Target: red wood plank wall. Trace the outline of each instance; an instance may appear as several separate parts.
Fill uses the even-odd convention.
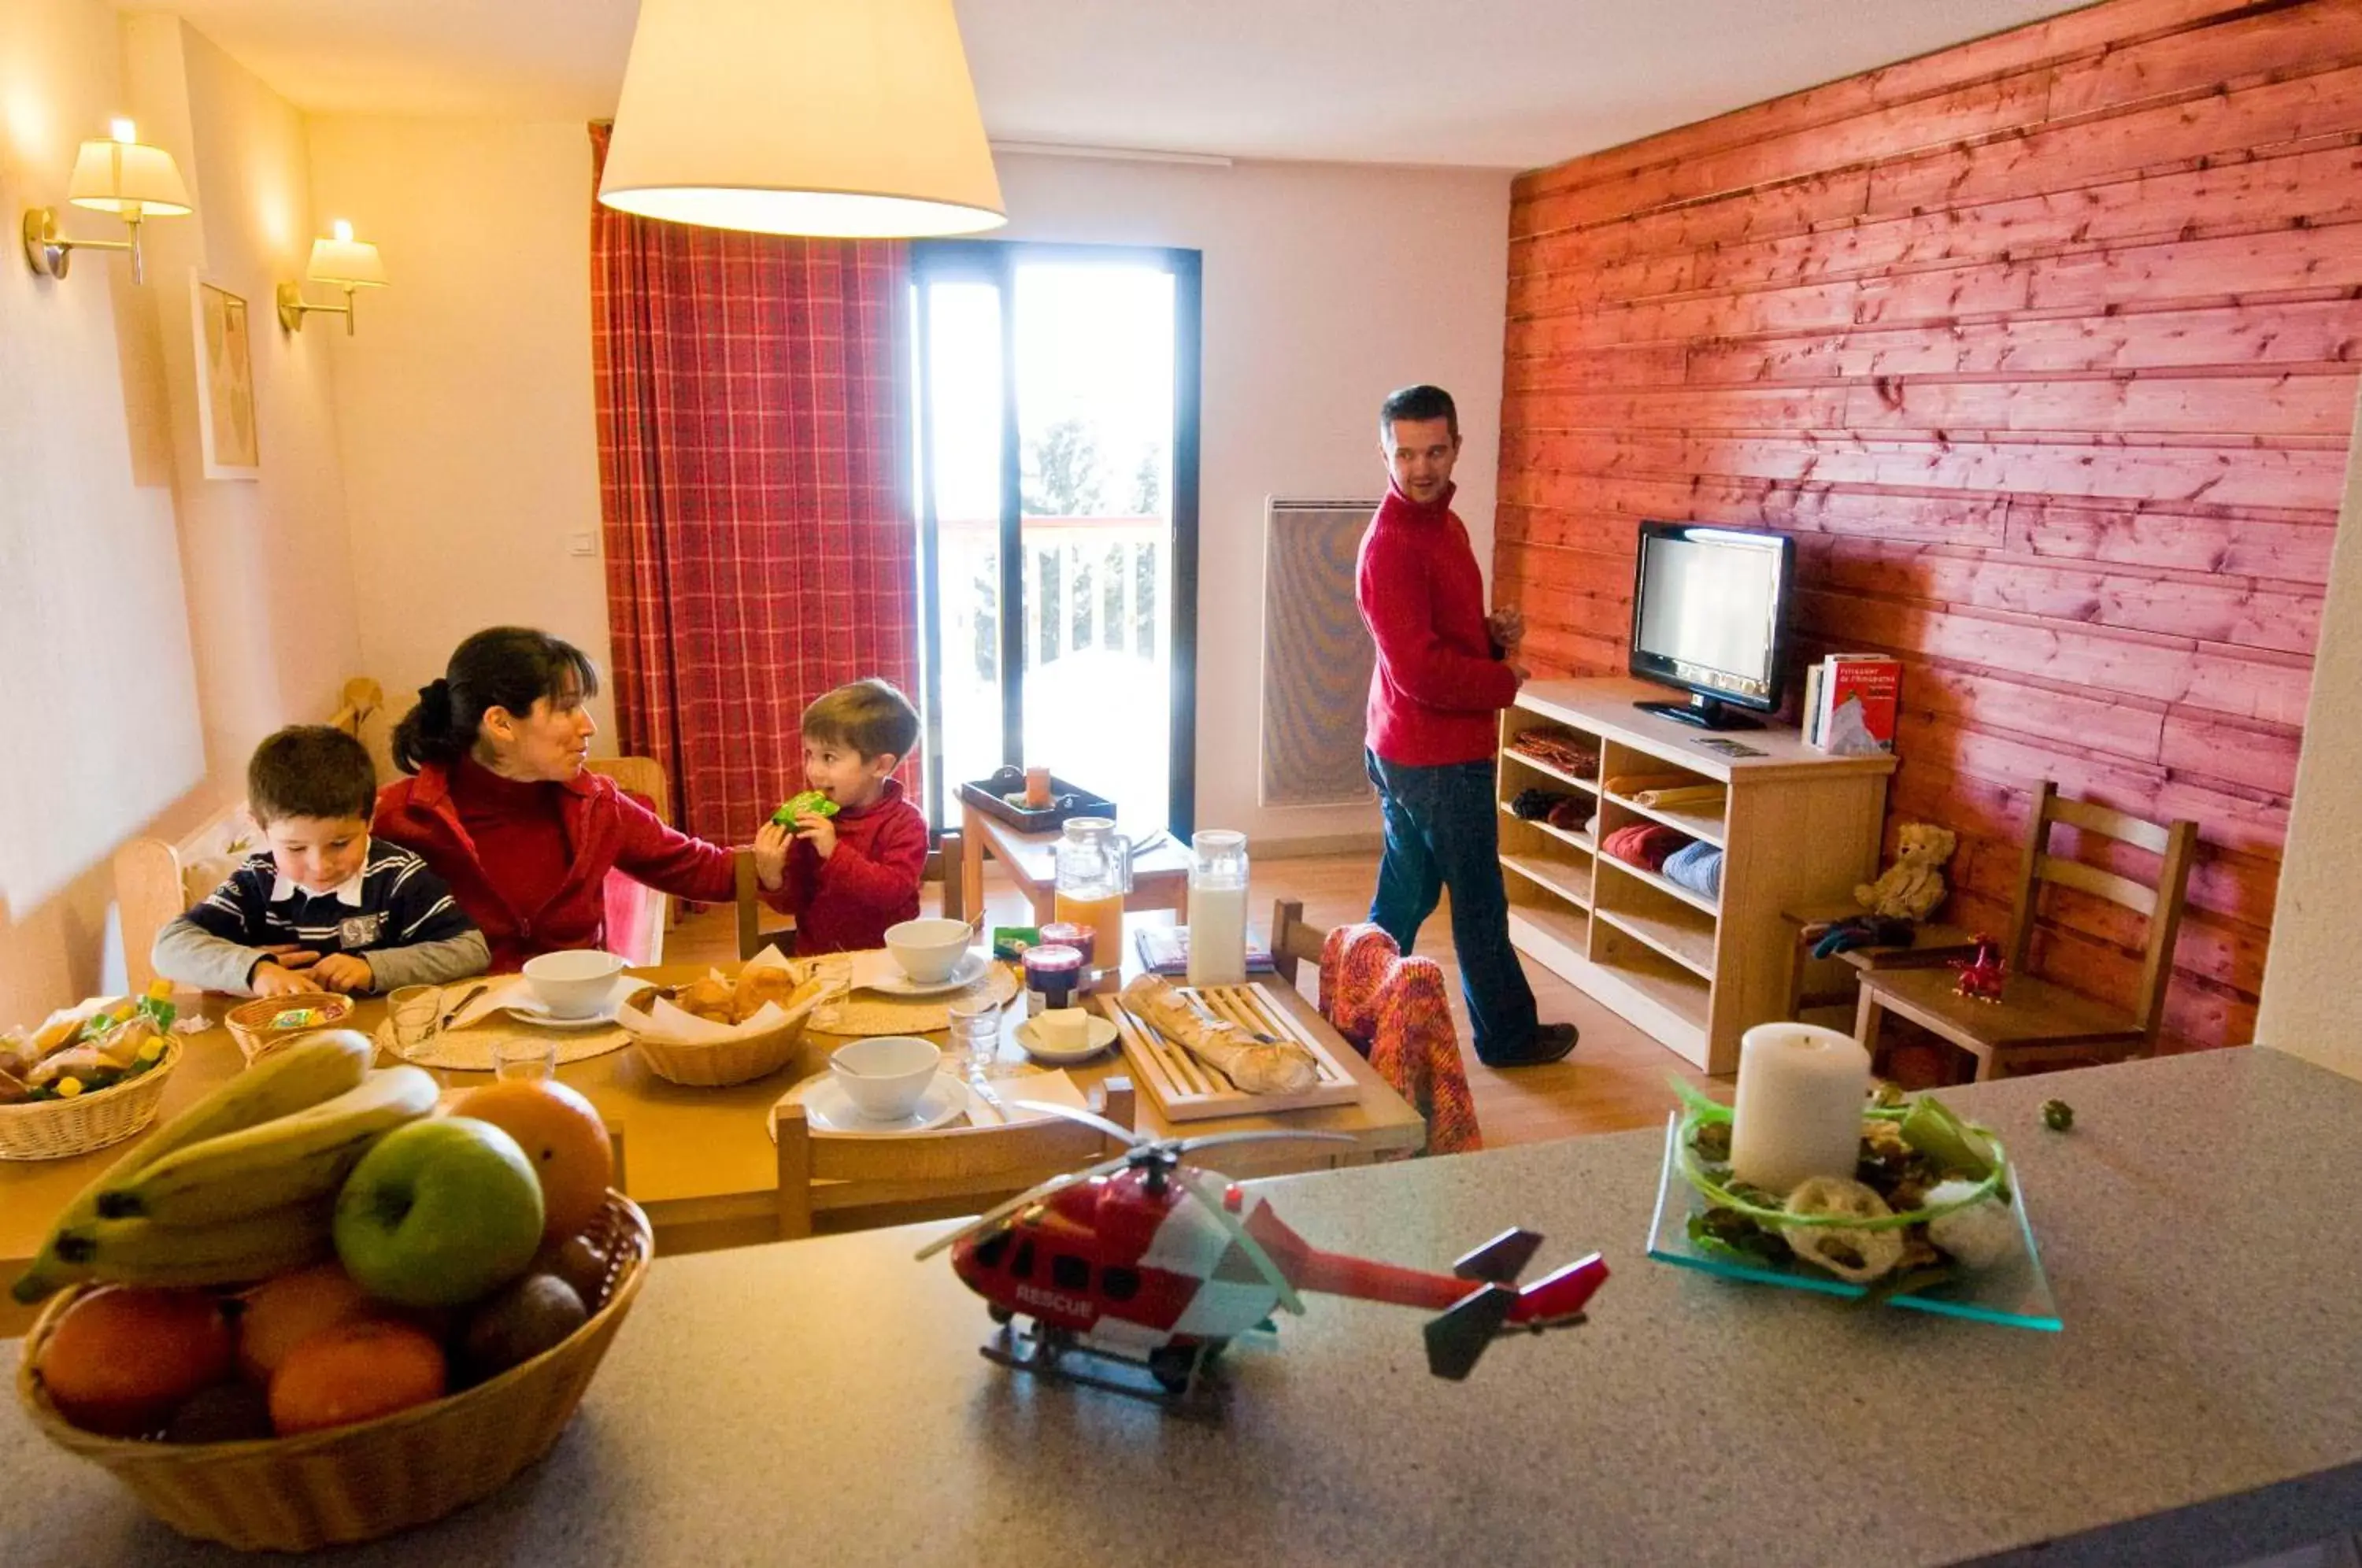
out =
[[[2362,0],[2114,0],[1520,177],[1514,190],[1496,573],[1501,598],[1528,611],[1537,669],[1560,675],[1622,669],[1637,521],[1652,517],[1777,526],[1799,540],[1799,655],[1876,646],[1907,662],[1893,820],[1934,819],[1960,832],[1959,919],[2005,929],[2031,779],[2148,815],[2196,818],[2205,844],[2178,952],[2168,1028],[2191,1042],[2236,1043],[2251,1037],[2362,351]],[[2139,921],[2072,895],[2050,903],[2037,966],[2081,988],[2124,999],[2136,977]]]

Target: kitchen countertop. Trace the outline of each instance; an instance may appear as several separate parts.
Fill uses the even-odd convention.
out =
[[[1417,1312],[1316,1296],[1272,1345],[1233,1351],[1222,1421],[1198,1425],[1116,1397],[1008,1374],[976,1354],[990,1325],[944,1264],[910,1257],[936,1224],[660,1260],[574,1425],[547,1461],[493,1498],[439,1524],[338,1555],[339,1563],[1042,1562],[1576,1562],[1622,1564],[2230,1563],[2362,1525],[2362,1253],[2351,1196],[2322,1180],[2362,1154],[2362,1086],[2270,1050],[2228,1050],[1953,1090],[1945,1097],[2009,1140],[2066,1328],[2055,1334],[1977,1324],[1710,1277],[1644,1256],[1663,1142],[1652,1130],[1261,1183],[1286,1220],[1319,1245],[1434,1268],[1514,1223],[1549,1235],[1531,1274],[1600,1248],[1615,1271],[1582,1328],[1503,1340],[1462,1386],[1427,1375]],[[152,1524],[102,1473],[50,1448],[13,1407],[0,1420],[0,1539],[11,1567],[228,1562]],[[2075,1105],[2072,1132],[2043,1131],[2036,1107],[2055,1095]]]

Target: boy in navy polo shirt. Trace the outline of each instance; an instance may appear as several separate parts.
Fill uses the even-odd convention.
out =
[[[269,737],[255,752],[248,774],[249,811],[270,845],[249,858],[208,897],[160,932],[152,952],[155,969],[172,980],[216,991],[268,996],[315,990],[358,993],[441,982],[484,971],[490,959],[486,939],[418,855],[369,834],[377,786],[373,763],[358,739],[328,726],[291,726]]]

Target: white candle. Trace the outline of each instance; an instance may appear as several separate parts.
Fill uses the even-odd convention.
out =
[[[1732,1165],[1738,1179],[1783,1196],[1810,1176],[1852,1176],[1856,1168],[1862,1114],[1871,1075],[1868,1054],[1850,1037],[1829,1029],[1793,1021],[1756,1025],[1742,1035],[1732,1132]]]

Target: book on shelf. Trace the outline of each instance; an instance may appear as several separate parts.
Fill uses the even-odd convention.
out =
[[[1878,654],[1832,654],[1816,667],[1817,682],[1808,674],[1807,688],[1812,707],[1806,716],[1805,734],[1808,744],[1837,756],[1863,756],[1890,753],[1894,749],[1902,667],[1899,660]]]
[[[1134,932],[1134,945],[1143,966],[1150,972],[1168,978],[1187,976],[1189,935],[1187,926],[1142,926]],[[1249,974],[1274,973],[1275,966],[1270,952],[1249,933],[1245,967]]]

